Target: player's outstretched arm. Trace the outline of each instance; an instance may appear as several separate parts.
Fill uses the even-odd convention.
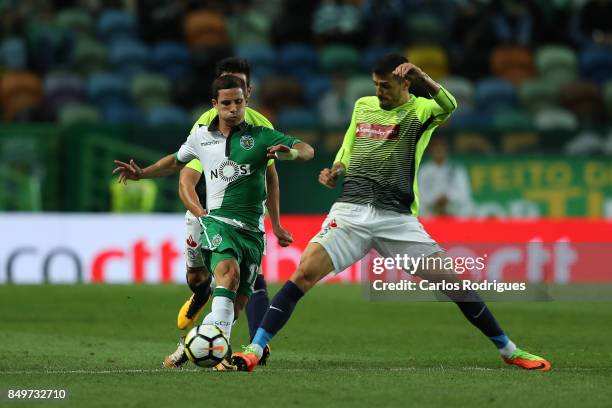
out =
[[[179,178],[179,196],[186,208],[188,210],[195,216],[199,218],[205,215],[206,211],[201,204],[196,191],[196,186],[201,176],[201,173],[189,167],[186,167],[181,170]]]
[[[114,162],[117,166],[112,173],[120,175],[118,181],[125,183],[129,180],[136,180],[161,177],[171,175],[176,173],[185,165],[178,162],[173,154],[170,154],[157,161],[157,162],[143,169],[132,159],[127,163],[115,159]]]
[[[286,160],[306,161],[311,160],[314,156],[314,149],[309,144],[302,142],[294,144],[292,148],[282,144],[275,145],[267,148],[267,158],[271,159]]]
[[[319,178],[319,182],[326,187],[332,189],[336,187],[336,183],[338,178],[346,174],[346,169],[345,165],[341,162],[337,162],[330,168],[324,168],[320,173]]]

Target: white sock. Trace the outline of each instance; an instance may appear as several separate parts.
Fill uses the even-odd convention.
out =
[[[514,352],[517,348],[515,344],[510,340],[509,340],[507,344],[503,347],[499,349],[498,349],[500,353],[503,357],[510,357]]]
[[[212,301],[211,306],[211,312],[203,319],[203,324],[212,324],[218,326],[228,340],[229,341],[234,320],[234,305],[232,300],[223,296],[215,296]]]

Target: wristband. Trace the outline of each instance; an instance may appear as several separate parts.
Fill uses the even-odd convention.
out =
[[[279,160],[294,160],[298,158],[299,154],[298,150],[293,148],[291,148],[289,152],[278,152],[280,151],[275,152],[275,157]]]

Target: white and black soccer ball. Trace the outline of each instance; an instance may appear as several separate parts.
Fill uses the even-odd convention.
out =
[[[206,324],[202,324],[191,329],[185,339],[185,351],[189,359],[192,363],[201,367],[212,367],[221,362],[228,353],[229,349],[229,343],[219,328],[214,325]]]

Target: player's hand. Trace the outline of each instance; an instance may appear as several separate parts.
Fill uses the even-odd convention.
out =
[[[345,168],[343,164],[338,162],[333,165],[332,168],[324,168],[320,173],[319,178],[319,182],[326,187],[333,189],[336,185],[336,181],[338,177],[345,174]]]
[[[280,152],[287,153],[291,150],[288,146],[280,144],[278,145],[272,146],[267,148],[267,158],[270,159],[277,159],[276,152]]]
[[[393,75],[395,75],[412,82],[417,82],[423,79],[425,75],[421,69],[415,65],[411,63],[403,63],[396,67],[394,71],[393,70]]]
[[[132,158],[130,160],[129,164],[118,160],[114,160],[114,163],[118,166],[113,170],[112,174],[119,174],[118,182],[121,183],[127,184],[127,180],[138,180],[142,179],[143,171],[136,163]]]
[[[277,226],[273,226],[273,232],[277,238],[278,242],[281,247],[286,247],[290,245],[293,241],[293,238],[291,233],[283,228],[281,225],[275,225]]]

